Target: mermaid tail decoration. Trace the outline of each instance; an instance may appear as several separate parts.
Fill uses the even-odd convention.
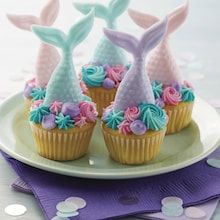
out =
[[[107,29],[104,29],[104,32],[107,38],[119,46],[123,48],[129,52],[133,55],[134,61],[132,66],[126,74],[117,91],[114,104],[114,110],[119,111],[125,111],[128,107],[137,106],[141,103],[150,103],[155,104],[155,100],[149,78],[144,67],[146,55],[156,46],[157,46],[164,36],[166,32],[167,23],[167,19],[156,23],[144,33],[140,40],[137,39],[133,36],[120,32]]]
[[[59,10],[59,0],[51,0],[43,9],[41,12],[39,17],[34,16],[30,15],[7,15],[8,19],[17,27],[24,30],[29,31],[31,31],[31,26],[33,25],[37,25],[50,26],[53,24],[57,17]],[[40,46],[38,56],[36,63],[36,80],[37,86],[41,87],[45,87],[47,84],[50,78],[53,71],[57,65],[60,59],[60,56],[57,50],[53,47],[49,45],[42,43]]]
[[[85,99],[81,91],[80,84],[76,75],[75,70],[73,63],[72,57],[73,49],[83,41],[87,36],[91,30],[93,24],[94,18],[94,14],[93,10],[88,14],[76,24],[72,26],[67,35],[65,33],[58,29],[39,26],[33,26],[32,29],[35,34],[44,42],[55,46],[62,50],[62,55],[61,60],[51,77],[51,78],[48,84],[46,96],[43,105],[49,106],[52,102],[56,101],[60,101],[64,103],[71,102],[77,104]]]
[[[74,3],[74,7],[82,13],[85,14],[93,8],[94,8],[95,12],[95,17],[97,17],[105,20],[106,24],[109,29],[116,29],[116,21],[119,16],[125,11],[130,1],[131,0],[111,0],[108,6],[109,7],[106,7],[100,4],[80,3]],[[99,42],[94,52],[93,56],[91,60],[91,63],[101,65],[107,64],[111,66],[120,65],[124,65],[124,66],[128,64],[128,61],[126,56],[123,50],[111,42],[104,36],[103,37]]]
[[[149,58],[147,65],[147,71],[150,77],[151,81],[155,81],[163,83],[165,85],[172,85],[173,83],[177,83],[182,84],[183,82],[182,75],[173,55],[172,55],[169,44],[169,35],[175,31],[185,20],[188,14],[189,4],[187,0],[186,3],[178,7],[167,15],[168,19],[168,25],[166,34],[164,39],[152,52]],[[132,19],[136,24],[145,29],[150,27],[155,23],[159,21],[159,18],[155,17],[155,16],[143,13],[133,10],[129,9],[129,14]]]

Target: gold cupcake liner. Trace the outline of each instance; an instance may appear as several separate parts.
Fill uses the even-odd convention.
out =
[[[166,134],[172,134],[180,131],[184,128],[188,126],[191,121],[194,102],[182,102],[175,106],[165,106],[164,108],[169,118],[168,124],[167,126],[167,130]]]
[[[102,129],[106,145],[109,152],[111,158],[116,161],[123,164],[128,164],[133,165],[138,164],[142,164],[154,159],[159,153],[161,145],[163,141],[165,135],[166,129],[157,132],[149,131],[146,134],[138,136],[136,135],[124,135],[107,127],[103,122],[102,125]]]
[[[74,160],[79,158],[83,156],[87,153],[89,145],[92,135],[95,123],[89,123],[81,128],[76,127],[66,130],[61,130],[57,128],[50,130],[46,130],[42,128],[42,126],[31,122],[30,124],[35,144],[37,148],[38,154],[44,157],[52,160],[61,161],[65,161]]]
[[[117,89],[115,88],[109,90],[101,87],[88,87],[89,93],[89,95],[96,104],[97,112],[98,110],[98,116],[102,116],[103,110],[105,108],[111,104],[112,101],[113,103],[116,93]]]
[[[24,98],[24,115],[25,117],[29,117],[30,110],[32,102],[32,99],[28,98]]]

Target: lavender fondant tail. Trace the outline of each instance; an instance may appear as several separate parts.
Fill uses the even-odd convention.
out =
[[[108,39],[117,45],[123,48],[129,52],[133,55],[134,60],[133,64],[131,68],[126,74],[119,87],[117,92],[114,104],[114,109],[118,111],[123,111],[128,107],[136,106],[142,103],[155,103],[155,101],[152,90],[149,78],[145,71],[145,58],[148,52],[158,45],[163,38],[166,32],[167,24],[167,18],[155,24],[147,30],[145,32],[139,40],[132,35],[108,29],[104,29],[104,33]]]

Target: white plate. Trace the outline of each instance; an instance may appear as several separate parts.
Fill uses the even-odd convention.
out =
[[[20,161],[27,164],[44,170],[66,175],[86,178],[109,179],[121,179],[142,177],[156,175],[173,171],[190,165],[199,161],[204,158],[212,152],[218,147],[220,136],[220,118],[217,112],[208,104],[204,101],[198,98],[195,103],[193,114],[193,120],[189,126],[177,134],[166,136],[159,155],[155,160],[147,164],[138,166],[132,166],[122,165],[111,160],[108,155],[98,122],[93,135],[88,154],[81,159],[70,162],[57,162],[46,159],[38,155],[34,146],[30,129],[27,119],[23,117],[23,101],[22,94],[20,93],[10,97],[1,104],[0,109],[0,144],[3,151]]]

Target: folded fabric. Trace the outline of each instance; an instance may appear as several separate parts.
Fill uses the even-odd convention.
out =
[[[77,220],[91,220],[104,219],[130,215],[148,212],[158,212],[161,208],[161,199],[168,196],[176,196],[182,198],[185,206],[200,204],[220,196],[220,169],[211,167],[203,160],[189,167],[173,172],[166,174],[150,177],[126,180],[101,180],[83,179],[60,175],[33,168],[18,161],[3,153],[4,156],[12,167],[17,173],[28,185],[38,200],[44,212],[46,219],[52,219],[56,214],[56,204],[64,200],[69,197],[74,196],[80,197],[86,200],[87,206],[80,210],[80,215],[73,218]],[[211,156],[214,157],[220,155],[220,150],[218,150]]]
[[[200,205],[192,206],[200,209],[206,213],[206,216],[201,219],[205,220],[210,220],[214,213],[218,204],[219,200],[220,199],[214,199]],[[11,185],[15,190],[26,193],[31,193],[33,194],[30,188],[21,178],[17,178]],[[159,213],[155,213],[149,214],[150,213],[139,214],[133,217],[144,219],[157,219],[170,220],[170,217],[166,216],[161,212],[157,212]],[[185,215],[183,215],[176,217],[172,217],[172,220],[191,220],[191,218],[189,218]]]
[[[219,201],[219,199],[215,199],[211,200],[202,204],[194,206],[192,206],[200,209],[206,213],[206,216],[201,219],[204,220],[210,220],[212,217],[215,211]],[[171,217],[165,216],[163,213],[159,212],[160,213],[146,214],[140,214],[137,216],[143,219],[150,219],[150,218],[167,220],[171,220]],[[184,215],[182,215],[178,217],[172,217],[172,220],[192,220],[192,218],[190,218],[183,214]]]

